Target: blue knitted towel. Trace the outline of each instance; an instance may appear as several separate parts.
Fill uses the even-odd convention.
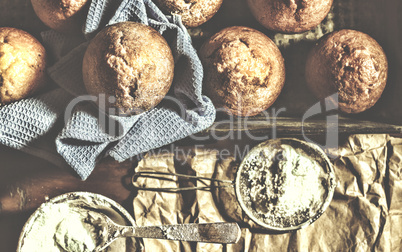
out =
[[[191,43],[191,39],[178,16],[166,16],[149,0],[122,0],[117,7],[105,0],[92,0],[83,33],[90,40],[103,26],[125,21],[135,21],[149,25],[161,33],[169,43],[175,60],[175,76],[170,92],[177,100],[174,106],[166,100],[153,109],[140,115],[126,117],[108,116],[100,112],[92,101],[88,101],[82,78],[82,61],[88,42],[74,38],[68,38],[53,31],[44,32],[42,35],[46,49],[60,59],[47,70],[50,77],[60,88],[38,96],[13,103],[0,108],[0,143],[40,156],[60,165],[64,163],[53,150],[55,149],[84,181],[95,167],[97,161],[105,155],[109,155],[119,162],[139,154],[165,145],[186,137],[209,127],[215,121],[215,110],[211,101],[201,94],[203,74],[203,68],[195,50]],[[119,130],[117,135],[104,125],[111,125]]]

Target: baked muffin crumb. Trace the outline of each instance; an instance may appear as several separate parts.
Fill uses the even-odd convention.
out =
[[[45,85],[46,81],[46,76],[45,72],[46,64],[46,53],[44,47],[31,35],[24,31],[15,28],[5,27],[0,27],[0,104],[3,105],[28,97],[33,94]]]
[[[200,51],[200,57],[205,69],[204,90],[214,103],[215,107],[224,109],[230,114],[238,116],[253,116],[267,109],[277,98],[283,86],[285,76],[284,61],[279,50],[273,42],[263,34],[253,29],[245,27],[229,27],[217,33],[203,45]]]
[[[90,1],[86,0],[31,0],[32,5],[34,10],[36,14],[43,23],[52,29],[62,33],[77,34],[81,32],[81,28],[84,24]]]
[[[169,46],[165,40],[157,31],[146,25],[133,22],[123,22],[105,28],[93,39],[88,47],[84,57],[83,66],[83,76],[85,85],[88,92],[93,95],[106,94],[106,100],[105,109],[113,108],[117,109],[120,114],[138,114],[146,111],[157,105],[164,97],[167,93],[173,80],[174,65],[172,53]]]
[[[187,27],[197,27],[211,19],[218,11],[222,4],[223,0],[156,0],[155,2],[161,10],[168,14],[173,14],[180,15],[182,19],[182,23]]]
[[[387,79],[388,65],[386,56],[380,45],[372,38],[368,35],[358,31],[352,30],[341,30],[327,35],[318,42],[309,54],[306,66],[306,80],[309,87],[318,99],[322,99],[337,92],[338,96],[340,110],[347,113],[359,113],[373,106],[379,99],[385,87]]]
[[[280,32],[289,33],[301,33],[312,29],[322,22],[329,12],[332,6],[333,0],[254,0],[247,0],[250,10],[259,23],[260,23],[268,29]]]

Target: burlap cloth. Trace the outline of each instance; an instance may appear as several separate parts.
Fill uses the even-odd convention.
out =
[[[304,229],[284,234],[273,234],[258,228],[245,216],[237,202],[233,188],[215,189],[208,191],[193,191],[182,193],[159,192],[139,190],[133,202],[135,220],[139,226],[162,224],[220,222],[238,221],[242,228],[242,238],[236,245],[229,245],[180,242],[148,239],[144,239],[145,251],[284,251],[402,251],[402,139],[383,135],[353,135],[338,150],[339,157],[333,160],[338,184],[335,191],[334,198],[326,212],[313,224]],[[135,167],[135,172],[144,171],[157,171],[188,174],[225,179],[234,179],[238,163],[233,156],[225,159],[219,159],[217,150],[194,149],[190,154],[179,157],[171,153],[161,153],[147,156]],[[152,187],[183,187],[191,185],[203,186],[203,183],[179,182],[143,178],[139,178],[135,186]]]

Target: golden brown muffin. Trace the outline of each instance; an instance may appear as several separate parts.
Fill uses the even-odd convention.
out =
[[[339,109],[347,113],[359,113],[373,106],[379,99],[385,87],[387,81],[388,65],[386,56],[381,46],[372,38],[368,35],[358,31],[352,30],[341,30],[324,36],[315,46],[309,54],[306,65],[306,80],[309,87],[318,99],[322,99],[338,92],[339,98]]]
[[[206,22],[214,16],[222,5],[223,0],[155,0],[156,5],[163,11],[166,13],[171,14],[181,15],[182,19],[182,23],[187,27],[196,27]]]
[[[88,0],[31,0],[32,5],[35,12],[42,22],[50,28],[62,33],[79,33],[82,29],[83,24],[84,24],[90,1]]]
[[[106,94],[106,109],[112,108],[116,108],[120,114],[138,114],[148,110],[157,105],[164,97],[167,93],[172,83],[174,72],[174,63],[171,50],[165,39],[154,29],[143,24],[132,22],[123,22],[104,28],[90,43],[84,56],[83,65],[83,79],[87,90],[89,94],[97,96],[101,94]]]
[[[6,27],[0,27],[0,105],[2,105],[28,97],[44,86],[46,82],[46,76],[45,72],[46,64],[46,53],[44,47],[31,35],[24,31],[18,29]]]
[[[273,41],[259,31],[245,27],[229,27],[219,32],[204,43],[200,51],[200,57],[204,67],[204,91],[211,99],[217,109],[223,108],[228,114],[232,114],[238,116],[253,116],[265,110],[272,105],[279,95],[282,89],[285,78],[285,71],[284,60],[280,51]]]
[[[289,33],[299,33],[313,29],[315,27],[322,22],[329,12],[332,6],[333,0],[247,0],[250,10],[259,23],[260,23],[268,29],[280,32]]]

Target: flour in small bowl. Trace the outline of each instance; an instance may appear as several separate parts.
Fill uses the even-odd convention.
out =
[[[262,149],[249,157],[244,166],[243,171],[244,195],[248,207],[253,213],[256,216],[268,225],[279,228],[297,226],[311,218],[319,211],[326,195],[326,190],[324,186],[326,178],[323,174],[323,169],[321,165],[313,159],[302,153],[291,146],[286,144],[281,144],[279,148]]]
[[[132,225],[123,212],[110,200],[100,195],[82,192],[75,193],[67,194],[55,198],[48,202],[41,205],[28,221],[21,234],[18,252],[92,252],[103,241],[104,237],[103,226],[92,220],[102,217],[98,213],[103,213],[120,225]],[[104,250],[105,252],[120,251],[134,251],[141,250],[141,246],[137,244],[135,239],[128,238],[115,240],[111,245]]]

